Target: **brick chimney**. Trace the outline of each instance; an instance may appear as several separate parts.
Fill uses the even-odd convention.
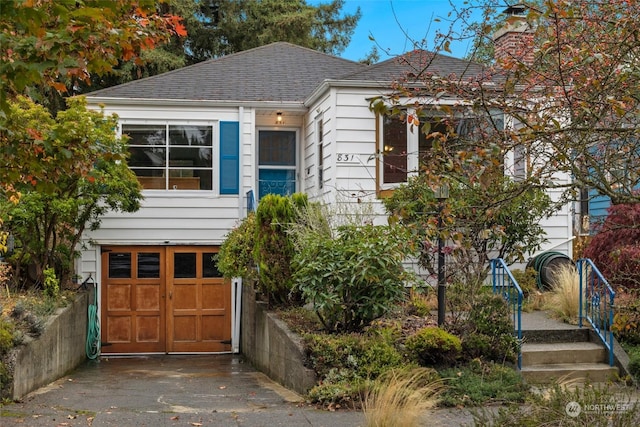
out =
[[[533,42],[534,40],[534,31],[527,21],[526,16],[527,6],[523,4],[516,4],[507,8],[503,12],[507,17],[505,25],[493,35],[494,45],[494,56],[497,63],[506,66],[521,63],[528,65],[532,65],[534,58]]]

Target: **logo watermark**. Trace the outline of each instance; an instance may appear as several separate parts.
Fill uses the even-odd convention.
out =
[[[578,417],[582,413],[609,414],[625,412],[632,409],[633,405],[630,403],[616,403],[610,402],[598,404],[581,404],[575,401],[570,401],[565,407],[565,411],[567,415],[574,418]]]

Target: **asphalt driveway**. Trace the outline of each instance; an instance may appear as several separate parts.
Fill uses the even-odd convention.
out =
[[[331,412],[305,404],[301,397],[276,384],[263,374],[255,370],[239,355],[174,356],[110,357],[87,362],[67,376],[25,397],[22,401],[0,407],[2,427],[23,426],[116,426],[120,427],[135,426],[300,426],[350,427],[363,425],[363,416],[361,412],[342,410]],[[468,415],[446,411],[437,411],[426,415],[422,425],[436,426],[461,425],[461,421],[472,422]]]

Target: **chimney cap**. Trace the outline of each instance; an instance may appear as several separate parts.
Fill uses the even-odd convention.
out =
[[[528,8],[525,4],[521,3],[516,3],[518,4],[511,5],[506,8],[502,13],[506,15],[511,16],[523,17],[526,15],[526,11]]]

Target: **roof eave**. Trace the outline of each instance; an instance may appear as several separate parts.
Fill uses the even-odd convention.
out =
[[[144,106],[154,105],[171,106],[220,107],[232,107],[275,108],[291,111],[307,111],[304,102],[290,101],[254,101],[220,100],[167,99],[157,98],[152,99],[146,98],[101,97],[96,96],[83,95],[86,99],[88,104],[92,105],[107,104],[111,105]]]

